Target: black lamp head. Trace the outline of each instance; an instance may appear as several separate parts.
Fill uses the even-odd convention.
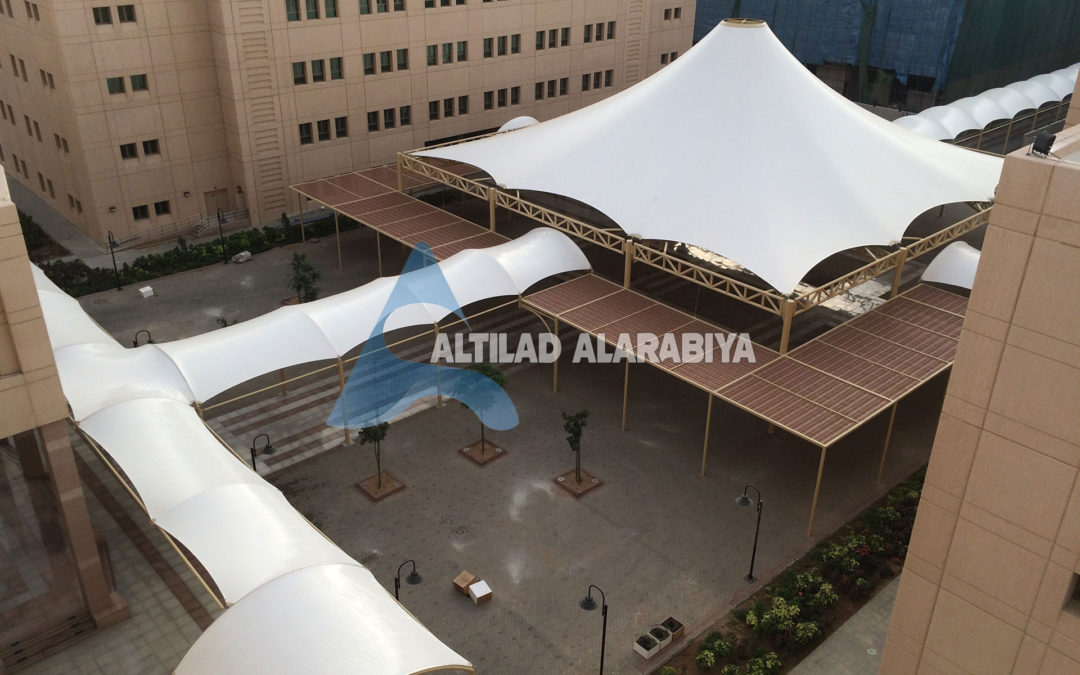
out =
[[[421,574],[414,568],[406,578],[405,582],[411,585],[416,585],[420,584],[423,580]]]
[[[594,598],[592,597],[590,592],[580,601],[579,606],[583,609],[589,611],[595,610],[597,608],[597,604]]]
[[[745,492],[739,496],[736,501],[736,504],[743,507],[751,505],[751,500]]]
[[[1050,153],[1057,136],[1044,131],[1037,134],[1032,146],[1031,153],[1045,158]]]

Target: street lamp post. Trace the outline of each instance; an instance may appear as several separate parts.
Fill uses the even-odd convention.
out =
[[[749,574],[745,577],[749,581],[756,581],[753,572],[756,555],[756,551],[764,502],[759,489],[751,485],[746,485],[743,492],[737,499],[736,502],[739,506],[749,506],[751,501],[747,494],[748,489],[753,489],[757,495],[756,506],[756,524]]]
[[[419,585],[422,581],[422,576],[416,570],[416,565],[414,560],[410,559],[399,565],[394,581],[394,592],[396,601],[400,599],[399,594],[401,583],[401,569],[407,564],[412,564],[412,570],[406,578],[406,583],[413,585]]]
[[[597,606],[596,602],[590,593],[594,588],[600,593],[602,600],[602,618],[603,616],[600,664],[600,674],[602,675],[604,670],[604,657],[606,649],[606,630],[608,610],[608,606],[606,603],[606,597],[603,591],[597,586],[590,584],[587,590],[587,595],[580,601],[579,606],[583,609],[589,611],[595,610]]]
[[[219,231],[219,237],[222,248],[223,260],[223,264],[228,264],[228,260],[222,226],[224,221],[224,216],[222,208],[219,207],[216,214]]]
[[[114,273],[117,285],[117,289],[118,291],[122,290],[122,287],[115,257],[115,249],[117,248],[118,244],[114,237],[114,236],[110,229],[107,234],[108,239],[108,243],[114,269]]]
[[[269,435],[266,433],[262,433],[254,438],[250,450],[251,454],[252,468],[257,471],[256,466],[256,454],[273,454],[275,450],[271,443]],[[257,448],[258,439],[266,437],[266,444],[260,449]]]

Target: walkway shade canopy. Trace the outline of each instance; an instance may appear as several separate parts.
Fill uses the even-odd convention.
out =
[[[969,289],[973,287],[975,276],[981,255],[980,251],[965,242],[960,241],[953,243],[946,247],[931,261],[922,274],[922,279],[926,281],[951,285]]]
[[[942,203],[991,200],[1001,168],[1001,159],[931,141],[876,116],[840,96],[803,67],[762,23],[727,19],[681,58],[641,83],[590,106],[537,125],[465,143],[415,152],[419,156],[449,159],[480,167],[502,188],[549,192],[582,201],[612,218],[625,232],[651,239],[679,241],[708,249],[742,264],[781,292],[790,293],[813,266],[831,254],[856,246],[899,242],[910,223],[921,213]]]

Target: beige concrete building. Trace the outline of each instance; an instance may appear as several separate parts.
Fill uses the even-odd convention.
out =
[[[141,0],[132,4],[109,4],[102,0],[0,0],[0,75],[0,164],[101,243],[111,230],[119,241],[181,235],[206,215],[248,209],[253,223],[268,222],[299,208],[287,186],[306,180],[393,161],[397,151],[498,127],[519,114],[548,119],[596,101],[645,78],[691,47],[695,0]]]
[[[77,636],[115,623],[129,614],[125,603],[112,589],[101,559],[68,435],[67,410],[14,205],[10,202],[4,170],[0,167],[0,530],[6,534],[0,545],[0,672],[31,662]]]
[[[884,653],[882,673],[1080,673],[1080,341],[1080,125],[1059,134],[1051,157],[1043,159],[1017,151],[1006,159],[937,434]],[[1067,121],[1074,125],[1080,122],[1079,85]]]

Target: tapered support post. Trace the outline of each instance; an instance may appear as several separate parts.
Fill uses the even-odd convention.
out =
[[[495,232],[496,230],[496,189],[493,187],[488,187],[487,194],[489,205],[489,225],[490,231]]]
[[[558,376],[559,372],[558,370],[559,366],[558,359],[555,359],[553,363],[553,392],[557,394],[558,388]],[[553,325],[553,330],[556,340],[559,340],[559,321],[555,317]]]
[[[812,501],[809,521],[808,525],[807,536],[811,536],[815,515],[820,489],[821,482],[824,468],[827,450],[827,446],[822,446],[821,451],[819,465]]]
[[[302,243],[306,243],[306,237],[304,225],[304,212],[308,201],[306,197],[301,197],[300,216],[300,227],[301,231]]]
[[[711,416],[713,405],[713,397],[712,393],[708,393],[708,400],[707,414],[704,437],[702,459],[700,475],[703,477],[705,476],[707,454],[709,446],[710,431],[711,427]]]
[[[629,358],[625,361],[624,378],[624,386],[622,408],[622,423],[621,427],[622,431],[626,430],[628,398],[629,367],[630,363]]]
[[[791,299],[786,299],[781,309],[782,329],[780,347],[780,355],[787,354],[790,339],[790,335],[792,323],[795,311],[795,301]]]
[[[343,266],[341,245],[339,223],[339,214],[335,209],[334,214],[335,235],[337,251],[339,274],[343,272]]]
[[[900,249],[900,254],[893,278],[891,290],[890,294],[890,298],[894,298],[898,294],[902,281],[903,270],[908,252],[907,248]]]
[[[343,418],[344,440],[345,446],[350,445],[351,440],[349,431],[346,404],[347,398],[345,394],[345,388],[346,382],[345,378],[343,357],[338,356],[339,383],[339,392],[342,405]]]
[[[887,453],[891,439],[896,412],[898,403],[894,403],[891,410],[881,458],[876,480],[876,485],[881,485]]]
[[[285,368],[279,369],[279,377],[281,385],[281,389],[282,395],[287,395],[288,391],[285,372]]]
[[[630,288],[632,266],[634,257],[634,249],[635,245],[633,239],[626,239],[624,242],[624,277],[623,284],[624,288]]]
[[[402,153],[398,153],[397,156],[396,168],[397,172],[397,188],[399,192],[404,192],[403,185],[403,160]]]
[[[379,275],[380,279],[383,275],[383,269],[381,253],[381,236],[377,230],[375,231],[376,240],[377,266],[378,277]]]

